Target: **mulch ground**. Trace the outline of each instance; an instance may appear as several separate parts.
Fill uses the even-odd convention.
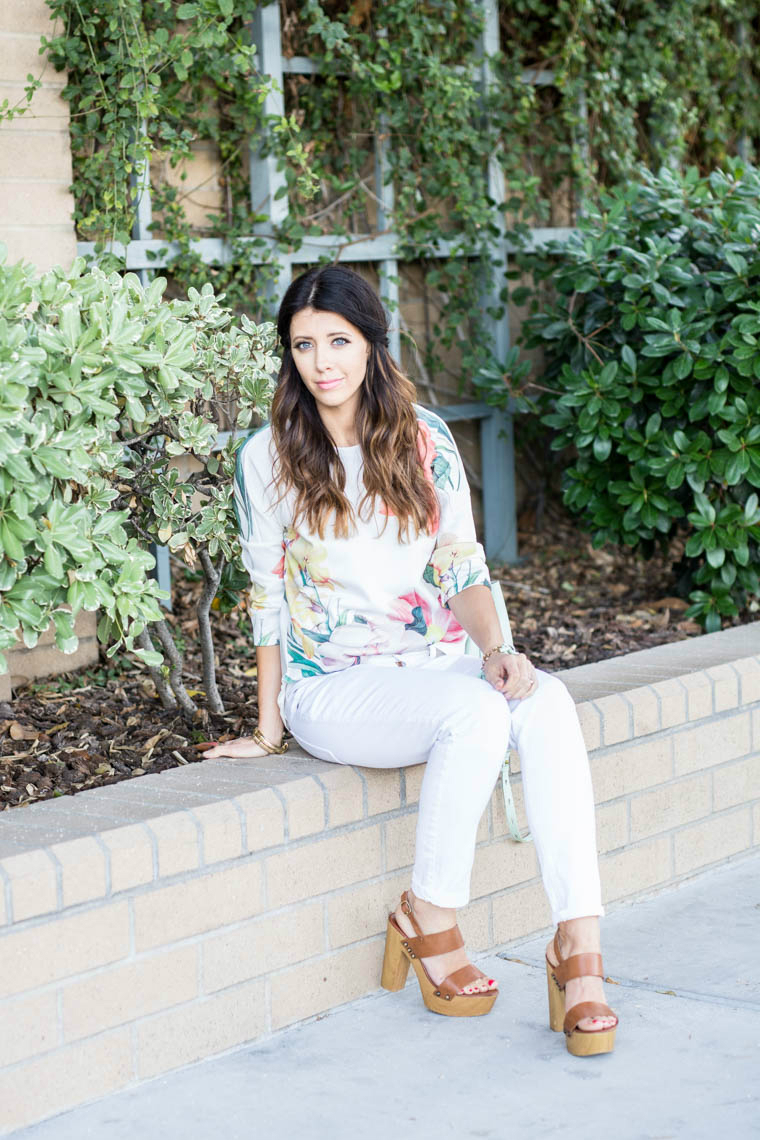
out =
[[[249,734],[257,719],[255,652],[250,644],[248,618],[240,613],[216,617],[216,642],[220,664],[218,682],[227,713],[221,717],[202,711],[192,727],[177,712],[163,709],[147,672],[125,657],[18,689],[12,704],[0,703],[0,811],[200,760],[192,745],[204,740]],[[592,550],[589,541],[564,516],[546,523],[544,533],[520,535],[521,564],[492,571],[502,582],[517,646],[542,668],[557,670],[701,634],[700,627],[682,617],[687,604],[674,593],[673,573],[661,557],[644,562],[621,550]],[[183,582],[179,571],[171,623],[185,643],[186,681],[193,695],[202,701],[199,657],[193,638],[195,623],[192,606],[196,584]],[[737,621],[752,621],[756,615],[745,611]]]

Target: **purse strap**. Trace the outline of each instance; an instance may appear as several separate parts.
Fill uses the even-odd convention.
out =
[[[533,842],[529,831],[522,835],[518,825],[517,814],[511,787],[510,770],[509,766],[510,758],[510,753],[508,750],[502,768],[501,777],[502,789],[506,821],[510,837],[514,841],[518,843]]]

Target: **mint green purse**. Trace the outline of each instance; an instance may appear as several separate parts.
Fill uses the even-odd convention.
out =
[[[506,821],[510,837],[515,842],[522,843],[532,841],[529,832],[524,836],[520,833],[514,801],[511,788],[509,764],[510,753],[508,749],[502,768],[501,779]],[[501,626],[503,640],[504,644],[512,644],[512,635],[510,623],[500,582],[491,582],[491,591]],[[468,637],[465,648],[465,652],[470,655],[479,655],[480,651],[472,640]]]

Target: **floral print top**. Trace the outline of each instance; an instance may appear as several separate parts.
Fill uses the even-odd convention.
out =
[[[459,452],[446,423],[433,413],[415,404],[419,427],[418,447],[425,474],[434,487],[439,508],[436,531],[398,542],[398,525],[377,509],[367,522],[358,518],[358,505],[363,493],[361,446],[338,448],[346,473],[346,494],[355,510],[356,530],[347,538],[335,537],[328,522],[323,540],[306,530],[305,522],[293,527],[293,492],[278,502],[272,483],[274,461],[271,428],[266,424],[239,449],[235,485],[235,500],[244,562],[252,581],[250,597],[254,645],[281,644],[284,684],[350,667],[373,655],[401,656],[435,645],[447,652],[463,652],[465,633],[446,604],[455,594],[473,585],[490,585],[482,546],[476,540],[469,490]]]

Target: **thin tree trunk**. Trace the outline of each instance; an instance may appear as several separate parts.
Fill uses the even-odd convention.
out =
[[[204,575],[204,586],[196,609],[198,621],[202,661],[203,684],[209,709],[214,713],[223,714],[225,710],[216,682],[216,676],[213,637],[210,619],[210,608],[217,591],[221,577],[221,562],[219,570],[215,567],[206,550],[200,548],[198,552]]]
[[[162,703],[163,707],[167,709],[176,708],[177,701],[159,668],[152,666],[146,666],[155,685],[157,693]],[[140,647],[151,652],[155,652],[155,647],[146,629],[138,636],[137,640]]]
[[[157,637],[169,661],[169,684],[178,702],[183,715],[187,720],[193,721],[198,710],[197,706],[188,693],[182,680],[182,658],[174,640],[170,629],[165,619],[151,623]]]

